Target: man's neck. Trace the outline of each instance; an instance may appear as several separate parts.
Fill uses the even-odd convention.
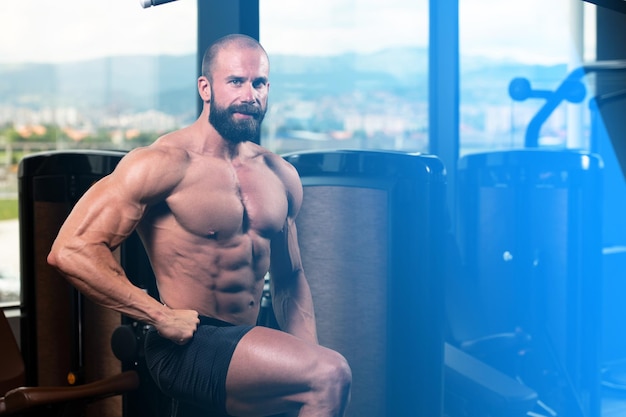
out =
[[[196,132],[194,140],[195,144],[198,146],[197,151],[203,154],[211,154],[217,157],[225,159],[233,159],[239,156],[245,146],[245,142],[233,142],[223,138],[207,120],[201,116],[195,123],[194,129]]]

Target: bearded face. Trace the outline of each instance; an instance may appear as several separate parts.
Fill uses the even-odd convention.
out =
[[[225,107],[219,106],[213,98],[210,103],[209,122],[224,139],[234,144],[249,141],[259,143],[261,130],[261,125],[266,110],[260,107],[249,104],[235,104]],[[234,115],[237,113],[251,117],[242,118],[238,118]]]

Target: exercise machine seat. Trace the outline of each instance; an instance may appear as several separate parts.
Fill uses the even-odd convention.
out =
[[[0,309],[0,395],[5,394],[0,399],[0,415],[9,415],[42,409],[42,415],[50,415],[50,406],[57,406],[61,408],[67,405],[85,403],[120,394],[136,389],[139,385],[139,375],[134,371],[128,371],[96,381],[80,385],[61,387],[44,386],[40,387],[29,387],[23,386],[25,379],[25,365],[18,346],[4,312]]]

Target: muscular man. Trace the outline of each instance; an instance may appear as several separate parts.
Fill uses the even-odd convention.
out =
[[[59,232],[48,259],[76,288],[96,302],[153,326],[146,339],[146,361],[159,387],[170,396],[208,408],[218,415],[261,416],[294,411],[300,416],[343,416],[349,398],[351,372],[343,356],[318,344],[311,295],[301,263],[295,222],[302,200],[302,187],[296,170],[280,157],[251,142],[259,137],[261,122],[266,110],[269,87],[269,63],[267,55],[257,41],[242,35],[231,35],[217,41],[206,52],[197,88],[204,104],[201,116],[191,125],[162,137],[149,146],[128,152],[113,173],[93,185],[78,202]],[[160,303],[132,284],[111,252],[137,228],[151,261],[161,298]],[[274,310],[282,331],[256,326],[265,273],[270,270]]]

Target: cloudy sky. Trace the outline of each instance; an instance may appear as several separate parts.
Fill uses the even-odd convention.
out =
[[[0,62],[37,61],[69,61],[115,54],[162,53],[185,54],[196,50],[196,0],[183,0],[145,9],[140,6],[139,0],[0,0]]]
[[[182,0],[146,9],[141,8],[138,0],[2,0],[0,7],[0,62],[36,61],[41,62],[70,61],[116,54],[155,53],[184,54],[194,52],[196,47],[196,0]],[[370,52],[391,46],[408,45],[426,46],[428,38],[428,19],[427,0],[319,0],[308,2],[293,0],[261,0],[261,40],[268,51],[276,53],[323,54],[351,51]],[[527,0],[523,1],[481,0],[460,0],[462,53],[507,57],[527,61],[550,62],[567,60],[572,43],[569,30],[569,4],[584,4],[585,10],[593,10],[594,6],[579,0]],[[592,21],[592,13],[587,13],[587,21]]]

